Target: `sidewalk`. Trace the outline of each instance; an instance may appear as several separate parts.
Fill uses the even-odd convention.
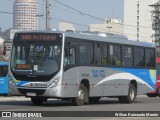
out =
[[[30,101],[30,98],[26,98],[23,96],[0,96],[0,102],[4,102],[13,101]]]

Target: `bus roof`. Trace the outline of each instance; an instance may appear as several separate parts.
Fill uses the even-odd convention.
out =
[[[97,32],[64,32],[60,31],[44,30],[35,30],[33,31],[27,31],[15,32],[18,33],[61,33],[65,35],[65,37],[71,37],[79,39],[86,40],[86,39],[89,40],[93,41],[106,42],[119,44],[132,45],[146,47],[150,47],[154,48],[156,47],[154,43],[143,42],[139,41],[130,40],[129,41],[127,37],[123,35],[113,34],[106,34],[105,38],[103,35],[103,37],[98,35],[98,34],[95,33]]]

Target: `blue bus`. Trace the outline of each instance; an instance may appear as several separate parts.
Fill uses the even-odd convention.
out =
[[[0,62],[0,95],[7,95],[8,93],[8,62]]]

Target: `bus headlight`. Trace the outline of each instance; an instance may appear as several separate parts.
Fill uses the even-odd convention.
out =
[[[15,86],[16,85],[14,81],[12,80],[10,80],[9,83],[10,85]]]
[[[17,85],[15,83],[9,75],[9,84],[13,86]]]
[[[57,86],[58,83],[60,79],[58,78],[54,80],[49,87],[49,88],[53,88],[53,87]]]

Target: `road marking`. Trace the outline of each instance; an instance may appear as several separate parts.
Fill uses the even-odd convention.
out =
[[[1,111],[25,111],[27,109],[13,109],[11,110],[0,110]]]

